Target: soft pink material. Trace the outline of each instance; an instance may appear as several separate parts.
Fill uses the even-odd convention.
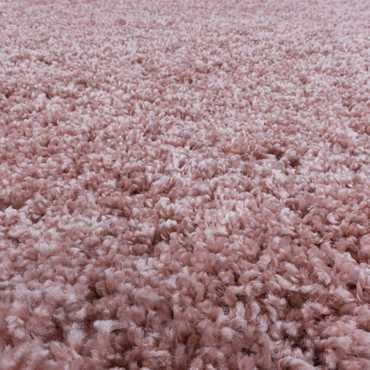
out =
[[[370,1],[360,0],[244,0],[124,0],[120,1],[0,0],[0,370],[44,370],[163,369],[188,370],[317,369],[370,370]]]

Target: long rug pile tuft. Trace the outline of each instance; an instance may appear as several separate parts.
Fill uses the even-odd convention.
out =
[[[0,370],[314,370],[370,370],[370,2],[362,0],[152,0],[103,1],[61,0],[0,0]]]

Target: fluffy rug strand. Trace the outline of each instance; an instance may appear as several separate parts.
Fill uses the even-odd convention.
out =
[[[361,0],[0,0],[0,370],[370,370],[370,1]]]

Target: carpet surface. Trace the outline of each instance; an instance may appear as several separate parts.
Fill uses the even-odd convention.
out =
[[[164,0],[92,1],[0,0],[0,370],[119,370],[181,370],[370,369],[370,2],[362,0],[244,0]]]

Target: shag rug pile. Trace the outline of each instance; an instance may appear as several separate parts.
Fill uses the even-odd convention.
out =
[[[315,369],[370,370],[370,1],[358,0],[208,0],[152,0],[98,1],[0,0],[0,370],[150,370],[306,370]]]

